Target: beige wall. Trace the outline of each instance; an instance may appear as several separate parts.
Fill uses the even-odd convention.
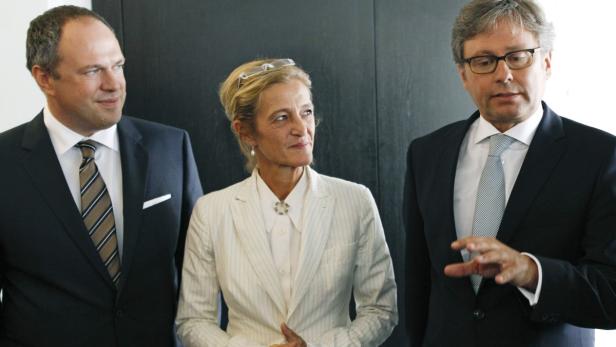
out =
[[[49,0],[1,0],[0,5],[0,42],[2,42],[2,62],[0,66],[0,132],[4,131],[31,119],[41,110],[44,104],[44,98],[26,68],[25,49],[26,32],[30,21],[35,17],[49,8],[64,4],[71,4],[91,8],[91,0],[71,1]]]

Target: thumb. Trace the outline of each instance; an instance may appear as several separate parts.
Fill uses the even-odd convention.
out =
[[[281,331],[285,337],[287,341],[289,341],[296,340],[298,337],[293,330],[290,329],[286,324],[287,323],[282,323],[281,326]]]

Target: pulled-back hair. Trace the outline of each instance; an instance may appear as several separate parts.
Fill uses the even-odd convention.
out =
[[[231,122],[231,128],[237,140],[241,150],[246,160],[246,169],[250,172],[255,166],[255,159],[251,154],[251,147],[242,141],[239,133],[237,133],[233,127],[233,122],[237,120],[241,122],[247,129],[253,133],[255,132],[255,118],[262,92],[271,85],[278,83],[285,83],[295,79],[301,81],[309,90],[311,87],[311,81],[309,75],[303,70],[297,66],[289,59],[292,64],[285,65],[269,69],[263,69],[263,71],[245,79],[240,77],[247,72],[263,66],[271,66],[282,59],[261,59],[245,63],[233,70],[221,85],[219,91],[219,96],[227,117]]]

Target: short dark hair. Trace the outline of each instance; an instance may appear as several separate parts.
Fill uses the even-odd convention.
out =
[[[56,77],[55,69],[59,63],[58,46],[62,33],[62,28],[67,22],[84,17],[89,17],[104,23],[113,33],[113,29],[105,19],[98,14],[88,9],[81,7],[68,5],[51,8],[31,21],[27,33],[26,50],[27,68],[30,72],[34,65],[38,65],[45,71]]]

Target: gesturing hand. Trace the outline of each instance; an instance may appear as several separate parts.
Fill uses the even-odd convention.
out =
[[[499,284],[511,283],[513,285],[533,291],[536,289],[538,278],[538,271],[536,263],[529,257],[511,248],[492,237],[469,237],[452,242],[451,249],[458,251],[466,249],[470,252],[477,253],[477,256],[466,262],[447,265],[444,269],[445,275],[453,277],[463,277],[475,274],[490,278],[494,277],[495,282]]]
[[[271,345],[271,347],[308,347],[305,341],[284,323],[281,323],[281,332],[285,337],[288,343],[283,344],[279,344]]]

